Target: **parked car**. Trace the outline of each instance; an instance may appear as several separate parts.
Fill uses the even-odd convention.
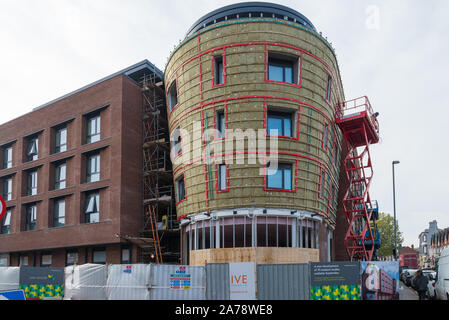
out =
[[[441,253],[438,264],[437,279],[436,278],[435,292],[436,298],[440,300],[449,300],[449,248],[445,248]]]
[[[408,271],[412,269],[408,268],[407,269],[403,269],[401,273],[400,274],[400,280],[405,283],[407,275],[408,275]]]
[[[430,299],[435,299],[435,295],[436,277],[436,272],[432,270],[424,270],[423,272],[428,278],[429,279],[427,291],[427,298]]]

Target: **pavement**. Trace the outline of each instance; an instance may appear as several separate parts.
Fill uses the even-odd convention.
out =
[[[419,297],[416,291],[409,287],[408,287],[401,281],[399,284],[399,299],[402,300],[419,300]]]

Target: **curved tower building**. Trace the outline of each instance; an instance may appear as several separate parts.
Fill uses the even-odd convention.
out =
[[[172,53],[166,66],[165,75],[178,218],[181,222],[183,263],[197,265],[206,263],[255,261],[259,263],[279,263],[317,261],[329,261],[332,257],[333,233],[335,229],[343,139],[341,132],[336,124],[336,109],[345,99],[336,56],[331,44],[317,32],[314,26],[305,16],[294,10],[277,4],[251,2],[232,5],[214,11],[199,19],[189,30],[185,39]]]

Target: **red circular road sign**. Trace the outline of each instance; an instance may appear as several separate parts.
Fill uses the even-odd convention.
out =
[[[6,212],[6,204],[4,199],[0,194],[0,221],[5,216]]]

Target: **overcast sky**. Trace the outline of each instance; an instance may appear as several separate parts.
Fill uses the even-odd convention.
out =
[[[420,1],[416,0],[311,0],[273,1],[301,12],[326,36],[336,49],[347,99],[368,95],[376,111],[380,112],[381,143],[370,148],[375,172],[371,192],[372,198],[378,200],[382,211],[393,214],[392,169],[391,162],[398,159],[402,163],[396,166],[397,212],[400,227],[405,235],[405,244],[418,246],[418,234],[428,227],[428,222],[436,219],[440,228],[449,227],[449,208],[447,204],[449,172],[444,166],[449,156],[448,140],[449,134],[448,78],[445,73],[449,70],[447,55],[449,51],[449,0]],[[170,52],[183,39],[190,26],[203,15],[215,9],[239,1],[215,0],[167,0],[163,1],[149,0],[0,0],[0,98],[1,114],[0,123],[4,123],[32,110],[36,107],[145,59],[149,60],[163,71]]]

